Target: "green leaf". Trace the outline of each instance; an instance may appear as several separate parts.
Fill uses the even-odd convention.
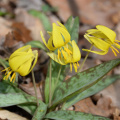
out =
[[[0,58],[0,64],[5,68],[7,68],[9,65],[9,63],[5,60]]]
[[[51,86],[52,90],[52,93],[55,86],[59,71],[60,67],[62,67],[62,69],[60,75],[59,80],[57,84],[57,86],[62,82],[63,82],[65,74],[65,67],[67,66],[62,66],[54,61],[52,59],[52,88]],[[47,76],[45,82],[45,103],[48,103],[49,101],[49,71],[48,69]]]
[[[38,104],[40,104],[35,112],[33,117],[32,120],[40,120],[44,117],[42,116],[45,116],[47,109],[47,105],[45,110],[45,106],[41,105],[41,103]]]
[[[70,99],[65,103],[64,104],[62,107],[63,111],[64,110],[68,108],[72,105],[81,100],[92,95],[93,95],[102,90],[108,86],[112,83],[119,79],[120,79],[120,75],[115,75],[113,76],[108,76],[99,81],[97,82],[99,83],[97,83],[91,87],[87,89],[81,93],[77,95]]]
[[[4,94],[0,93],[0,107],[4,107],[9,106],[16,105],[24,103],[34,103],[36,99],[31,97],[32,96],[27,96],[26,94],[26,96],[21,93],[12,93]]]
[[[34,16],[40,19],[43,24],[44,27],[46,31],[51,31],[52,29],[51,24],[47,16],[43,13],[39,11],[34,10],[30,10],[29,13]]]
[[[31,45],[31,47],[36,48],[43,49],[41,50],[47,51],[47,49],[43,43],[39,41],[31,41],[26,44],[27,45]]]
[[[90,114],[86,113],[71,111],[53,111],[55,112],[51,112],[46,115],[45,118],[57,120],[109,120],[111,119],[100,116]]]
[[[70,34],[71,36],[71,40],[75,40],[77,44],[78,40],[79,30],[79,17],[73,18],[72,16],[70,17],[69,17],[65,25],[65,26]]]
[[[3,81],[1,82],[0,83],[0,107],[4,107],[8,106],[17,105],[21,108],[25,110],[31,114],[33,115],[37,107],[36,104],[36,98],[25,93],[20,89],[15,86],[14,83],[11,83],[7,81]],[[40,99],[39,101],[41,108],[42,112],[43,110],[46,111],[47,107],[45,103],[43,103]],[[39,113],[42,117],[46,114],[43,112],[41,113]]]
[[[120,64],[120,59],[116,59],[116,60],[109,61],[92,68],[91,68],[80,73],[78,73],[72,77],[70,78],[66,81],[60,84],[58,88],[55,92],[55,95],[53,100],[53,104],[50,109],[54,108],[57,104],[64,102],[75,96],[89,88],[95,84],[99,81],[100,81],[102,77],[106,75],[109,71],[119,64]]]
[[[47,4],[46,4],[42,6],[42,11],[47,12],[57,12],[58,11],[57,7],[51,7]]]

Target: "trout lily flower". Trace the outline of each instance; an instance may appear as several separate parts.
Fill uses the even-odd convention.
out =
[[[50,36],[49,41],[48,39],[48,43],[46,43],[46,41],[43,35],[42,31],[40,31],[40,34],[43,41],[46,47],[51,51],[57,50],[56,49],[61,47],[62,46],[63,46],[69,42],[71,38],[69,33],[65,27],[64,25],[59,22],[57,22],[59,26],[57,26],[54,22],[53,24],[53,28],[52,32],[48,32]]]
[[[89,42],[97,48],[101,50],[102,51],[93,51],[86,49],[81,49],[84,51],[92,52],[97,54],[104,55],[108,52],[109,48],[111,48],[115,56],[117,56],[116,52],[119,53],[119,51],[114,47],[116,47],[120,49],[120,45],[117,43],[120,42],[120,41],[116,40],[115,41],[116,35],[116,33],[110,29],[102,25],[97,25],[96,28],[98,29],[93,29],[87,30],[87,32],[84,36]]]
[[[72,63],[73,65],[76,73],[77,71],[77,67],[79,66],[78,62],[81,58],[81,54],[79,49],[75,41],[73,40],[71,41],[67,44],[59,49],[58,54],[57,56],[55,53],[51,52],[47,53],[53,60],[62,65],[66,65],[66,64],[70,63],[70,69],[72,72]]]
[[[37,61],[38,55],[38,54],[37,50],[32,51],[31,46],[29,45],[25,45],[27,46],[24,46],[20,48],[13,53],[11,55],[9,59],[9,66],[11,66],[6,69],[2,71],[6,71],[4,79],[8,79],[11,74],[12,76],[10,80],[10,82],[15,81],[16,75],[18,72],[21,76],[25,76],[29,74],[35,65]]]

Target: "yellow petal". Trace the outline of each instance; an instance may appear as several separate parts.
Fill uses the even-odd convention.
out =
[[[31,57],[30,59],[22,64],[16,71],[17,72],[22,76],[25,76],[30,73],[29,72],[33,59]]]
[[[104,55],[109,51],[93,51],[86,49],[81,49],[84,51],[95,53],[100,55]]]
[[[63,28],[58,26],[54,23],[53,24],[53,34],[52,32],[53,38],[53,43],[56,48],[58,48],[65,45],[66,43],[70,41],[70,35],[67,30]],[[64,42],[64,40],[65,40],[65,41]]]
[[[58,25],[63,28],[67,30],[65,26],[61,23],[58,21],[57,20]]]
[[[37,61],[38,57],[38,51],[36,50],[33,51],[34,57],[33,61],[34,60],[33,62],[32,60],[32,65],[30,71],[29,69],[29,74],[35,65]]]
[[[47,33],[51,36],[52,36],[52,32],[47,31]]]
[[[37,50],[34,50],[33,52],[34,56],[30,57],[29,58],[29,59],[24,61],[24,63],[15,71],[18,72],[21,76],[25,76],[30,73],[33,68],[35,65],[37,61],[38,55],[38,54]]]
[[[63,36],[65,41],[64,40],[65,44],[69,42],[71,38],[71,37],[68,31],[61,27],[59,27],[59,30],[62,35]]]
[[[57,50],[57,48],[53,46],[53,37],[51,36],[48,41],[47,48],[52,51],[54,51],[56,48]]]
[[[86,31],[89,32],[86,34],[89,34],[95,37],[99,38],[108,39],[105,34],[100,31],[100,30],[95,29],[91,29]]]
[[[78,62],[80,60],[81,56],[80,50],[79,49],[75,41],[73,39],[72,43],[73,51],[73,62]]]
[[[24,63],[28,61],[30,58],[34,57],[33,53],[32,52],[28,54],[26,53],[22,53],[21,51],[21,55],[19,52],[18,55],[16,53],[17,56],[11,58],[10,56],[9,60],[9,64],[12,70],[15,71]]]
[[[41,30],[40,33],[40,34],[43,41],[47,48],[47,44],[43,34]]]
[[[53,34],[52,32],[53,38],[53,43],[56,48],[58,48],[64,45],[64,41],[62,36],[59,30],[59,28],[54,22],[53,25],[53,32],[52,30]]]
[[[98,25],[95,27],[108,37],[111,42],[114,43],[116,37],[116,33],[112,30],[107,27],[106,27],[102,25]]]
[[[94,37],[90,36],[86,34],[86,35],[90,40],[93,45],[97,48],[102,50],[103,51],[108,51],[108,50],[111,45],[101,39]]]
[[[11,56],[15,54],[15,53],[22,52],[28,52],[29,50],[30,48],[31,50],[31,46],[29,45],[25,45],[27,46],[24,46],[16,50]]]
[[[62,65],[66,65],[66,64],[63,58],[59,59],[58,58],[58,57],[55,53],[51,52],[52,53],[47,53],[50,57],[51,58],[58,63]]]

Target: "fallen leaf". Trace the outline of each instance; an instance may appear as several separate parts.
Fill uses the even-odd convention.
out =
[[[41,22],[38,18],[33,17],[32,15],[28,14],[28,12],[23,9],[16,9],[15,13],[16,15],[16,20],[17,22],[21,22],[25,24],[24,25],[31,31],[31,36],[33,40],[38,40],[42,41],[41,37],[40,36],[40,31],[42,31],[44,35],[45,31],[44,28]]]
[[[0,37],[2,37],[6,35],[7,34],[13,30],[10,28],[12,24],[12,22],[4,19],[1,17],[0,18],[0,29],[1,29],[0,33]]]
[[[45,0],[53,7],[57,7],[58,8],[58,12],[57,13],[59,17],[60,17],[63,22],[67,21],[68,18],[72,15],[71,11],[69,7],[69,4],[67,0],[59,0],[61,1],[57,0],[56,1],[54,0]]]
[[[106,117],[110,117],[111,115],[114,111],[114,109],[109,107],[110,102],[107,101],[105,101],[109,103],[105,104],[107,103],[102,104],[102,106],[106,105],[107,111],[103,106],[103,108],[98,106],[94,104],[90,97],[87,98],[80,101],[75,104],[74,103],[75,111],[85,112],[86,113],[91,113],[95,115],[98,115]]]
[[[16,114],[8,111],[6,110],[0,110],[0,117],[2,120],[6,120],[4,119],[9,120],[27,120],[27,119]]]
[[[27,10],[35,9],[36,10],[41,10],[42,1],[40,0],[16,0],[16,3],[18,7],[23,8]]]
[[[79,8],[79,13],[80,21],[85,24],[89,24],[94,26],[98,24],[101,24],[111,28],[113,27],[115,23],[114,24],[113,20],[111,20],[114,14],[116,14],[120,9],[119,10],[120,6],[119,8],[120,1],[118,0],[113,0],[115,1],[111,0],[75,0],[76,3],[78,8]]]

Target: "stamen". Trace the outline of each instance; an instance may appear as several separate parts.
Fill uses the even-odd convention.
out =
[[[13,84],[15,82],[16,74],[15,75],[13,80]]]
[[[120,52],[115,48],[112,46],[111,46],[118,54]]]
[[[16,73],[14,72],[10,80],[11,83],[14,78],[15,80]]]
[[[13,71],[11,71],[7,74],[6,79],[8,79],[8,78],[12,72]]]
[[[73,53],[68,49],[69,48],[64,47],[65,50],[69,55]]]
[[[62,49],[63,58],[64,56],[65,60],[67,59],[65,54],[63,50]]]
[[[115,40],[116,42],[120,42],[119,40]]]
[[[8,70],[9,72],[10,68],[10,67],[7,68],[1,71],[2,72],[7,71]]]
[[[77,61],[77,66],[79,66],[79,63]]]
[[[73,63],[75,71],[76,73],[77,71],[77,64],[75,63]]]
[[[119,44],[115,42],[115,45],[119,47],[120,49],[120,45]]]
[[[117,55],[113,49],[111,48],[115,56],[117,56]]]

